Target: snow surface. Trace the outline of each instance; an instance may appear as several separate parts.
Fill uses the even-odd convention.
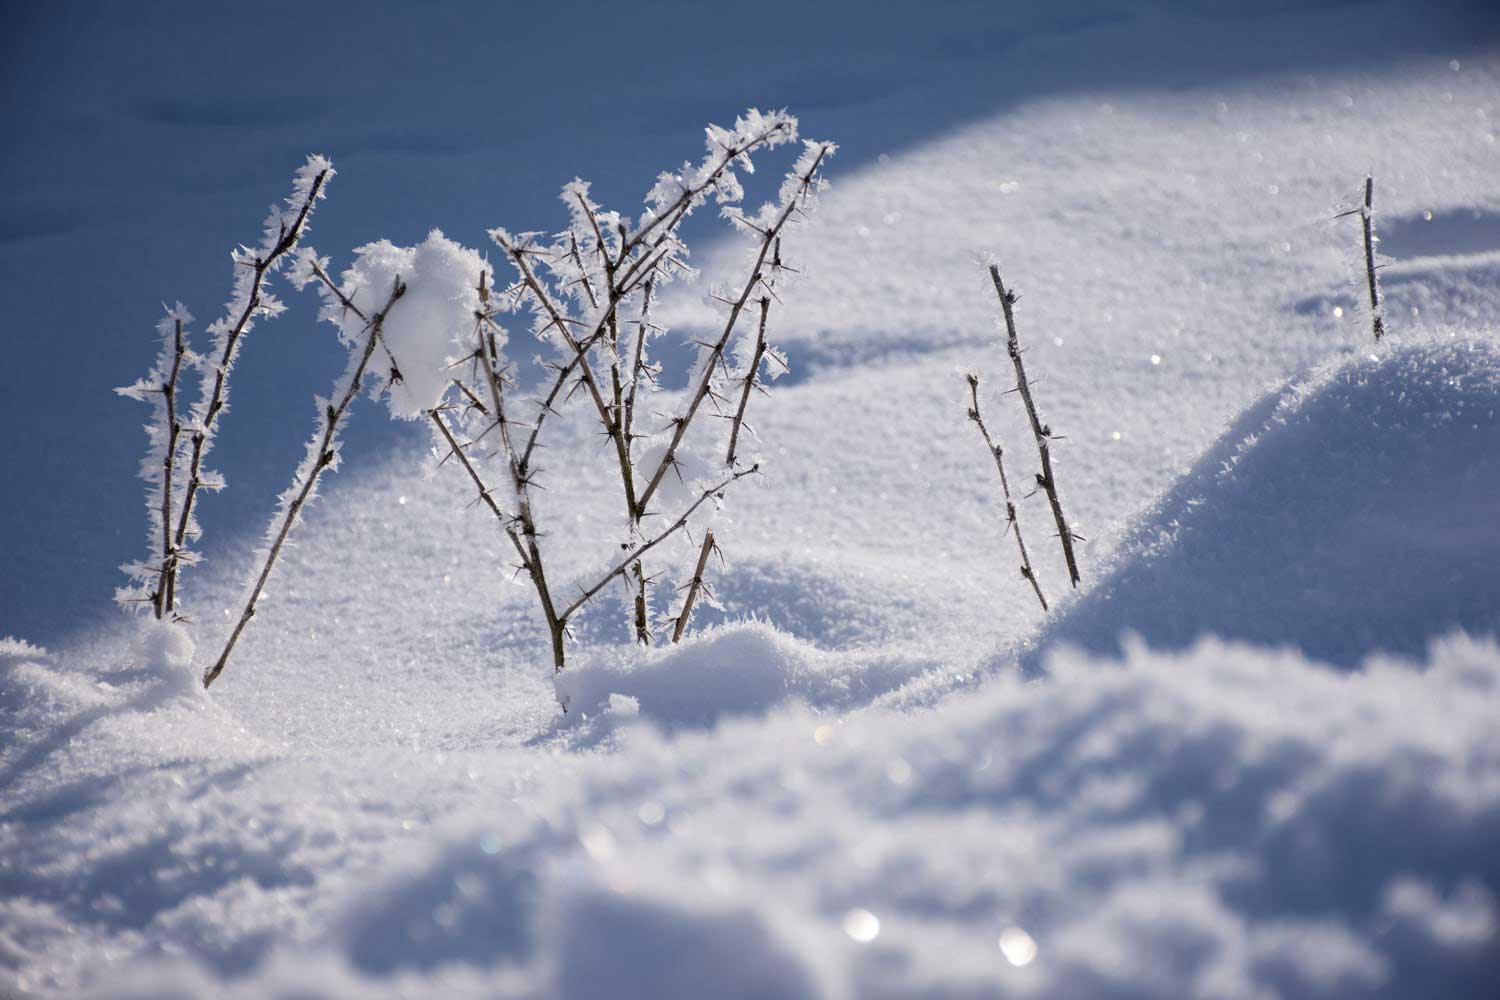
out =
[[[1364,68],[1333,52],[1325,64],[1225,81],[1182,69],[1106,87],[1020,98],[876,157],[835,162],[816,222],[797,236],[807,274],[787,292],[773,332],[794,365],[755,419],[767,468],[760,486],[736,491],[716,528],[728,565],[713,578],[720,604],[678,648],[632,648],[615,593],[583,618],[564,683],[575,711],[557,715],[544,631],[496,528],[454,469],[423,475],[422,446],[352,454],[307,515],[229,669],[207,696],[191,680],[228,628],[257,527],[208,551],[184,595],[194,620],[178,628],[99,617],[62,642],[34,633],[0,640],[0,994],[63,996],[987,997],[992,996],[1487,996],[1500,990],[1500,495],[1499,175],[1500,58],[1464,50]],[[986,414],[1020,483],[1035,471],[980,261],[991,253],[1021,296],[1016,318],[1054,446],[1063,503],[1082,535],[1083,588],[1071,595],[1041,496],[1021,502],[1023,527],[1054,612],[1044,617],[1016,567],[984,447],[965,418],[964,369],[981,370]],[[560,578],[593,576],[615,514],[586,407],[560,418],[542,505]],[[1160,22],[1051,16],[1040,4],[1014,25],[1022,67],[1152,49]],[[1373,168],[1391,338],[1371,345],[1342,265],[1351,229],[1328,218]],[[934,84],[855,79],[853,106],[806,127],[857,149],[839,129],[921,104]],[[700,292],[740,267],[744,241],[726,240],[661,307],[685,337],[713,316]],[[1269,38],[1299,47],[1309,16],[1336,23],[1350,11],[1271,8],[1231,25],[1250,39],[1218,57],[1251,65]],[[343,161],[316,231],[336,270],[350,258],[326,237],[352,168]],[[985,59],[1009,36],[989,27],[970,40]],[[1204,12],[1183,37],[1230,30]],[[625,192],[648,189],[650,172],[609,182]],[[691,146],[650,150],[657,165],[678,162]],[[487,217],[453,238],[479,244]],[[1426,8],[1380,5],[1418,23]],[[242,368],[236,401],[257,391]]]

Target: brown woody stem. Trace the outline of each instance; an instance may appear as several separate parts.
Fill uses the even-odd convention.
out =
[[[1004,287],[997,266],[992,264],[988,269],[1001,304],[1007,328],[1007,347],[1017,378],[1017,390],[1022,398],[1037,446],[1042,471],[1038,478],[1038,484],[1046,493],[1058,531],[1058,535],[1072,586],[1076,588],[1080,580],[1072,543],[1074,537],[1065,519],[1057,490],[1050,457],[1049,442],[1052,435],[1050,427],[1041,423],[1025,371],[1013,311],[1018,297]]]

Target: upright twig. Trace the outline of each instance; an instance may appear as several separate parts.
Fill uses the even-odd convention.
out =
[[[1040,420],[1025,370],[1013,313],[1018,296],[1005,288],[996,264],[990,264],[989,271],[995,289],[1000,300],[1007,329],[1007,347],[1017,378],[1016,390],[1021,396],[1036,443],[1042,471],[1037,477],[1038,486],[1045,491],[1050,504],[1072,586],[1076,588],[1080,580],[1072,543],[1074,537],[1065,520],[1057,489],[1050,456],[1049,441],[1053,438],[1051,428]]]
[[[156,619],[160,620],[173,613],[175,606],[175,581],[176,549],[172,528],[172,499],[175,487],[174,465],[181,425],[176,413],[176,393],[182,361],[185,354],[182,317],[176,316],[174,320],[174,348],[172,368],[162,390],[166,410],[167,440],[163,456],[161,511],[162,527],[162,559],[158,585],[153,601]]]
[[[1373,229],[1373,175],[1367,175],[1365,185],[1363,210],[1361,216],[1363,235],[1363,246],[1366,265],[1367,283],[1371,309],[1373,338],[1378,342],[1385,332],[1378,286],[1374,246],[1375,240]]]
[[[714,373],[731,338],[736,322],[753,293],[764,281],[766,260],[782,230],[801,205],[801,199],[812,190],[818,169],[832,148],[827,145],[820,147],[803,174],[797,178],[801,196],[788,198],[772,222],[764,231],[748,278],[737,297],[730,303],[730,310],[723,329],[718,338],[708,345],[708,356],[704,359],[697,384],[682,414],[673,421],[673,434],[664,454],[640,495],[640,505],[645,508],[676,460],[676,452],[703,402],[711,393]]]
[[[533,474],[522,454],[517,450],[510,420],[507,415],[495,347],[496,333],[488,305],[490,296],[481,271],[479,293],[483,307],[478,317],[477,332],[485,382],[489,390],[494,424],[498,431],[505,455],[517,508],[516,519],[520,526],[520,540],[512,536],[522,557],[522,564],[533,584],[546,622],[552,647],[555,675],[564,669],[567,616],[558,614],[545,574],[531,491]],[[585,348],[575,356],[582,359]]]
[[[201,465],[212,441],[214,425],[224,407],[228,376],[236,358],[242,336],[251,328],[253,316],[263,307],[263,287],[266,275],[275,269],[280,259],[297,246],[313,207],[332,171],[326,160],[309,161],[309,168],[316,164],[321,165],[312,178],[290,224],[283,218],[273,239],[269,232],[260,252],[248,261],[236,255],[236,266],[250,268],[249,282],[236,282],[236,296],[229,315],[220,321],[220,351],[212,366],[213,376],[196,411],[185,491],[173,540],[174,548],[181,552],[191,528],[196,493],[208,482]],[[175,576],[181,559],[173,559],[166,576],[163,591],[175,591]]]
[[[978,396],[979,377],[971,373],[967,377],[971,398],[971,405],[968,413],[969,419],[976,424],[997,466],[1006,508],[1006,533],[1014,532],[1021,564],[1020,573],[1031,584],[1044,612],[1048,610],[1048,605],[1030,561],[1003,463],[1003,449],[992,438],[982,418]]]
[[[679,642],[685,633],[691,618],[692,611],[700,591],[705,588],[705,575],[707,563],[710,556],[717,548],[712,530],[706,530],[692,578],[687,586],[682,608],[675,620],[671,641],[675,644]]]
[[[138,583],[135,588],[121,588],[115,593],[118,604],[137,609],[148,604],[158,621],[175,615],[176,602],[173,582],[179,557],[191,560],[191,555],[182,555],[174,542],[174,504],[178,489],[178,456],[184,427],[178,405],[180,378],[185,362],[191,364],[184,324],[192,318],[182,303],[177,303],[156,326],[161,339],[156,361],[149,373],[132,384],[114,390],[122,396],[153,403],[152,419],[145,427],[151,444],[141,465],[140,477],[153,485],[147,499],[151,556],[148,562],[129,563],[121,568]]]
[[[360,390],[364,373],[381,335],[382,326],[389,311],[405,292],[405,286],[398,278],[384,307],[367,322],[368,335],[360,355],[345,379],[344,391],[336,404],[330,404],[322,416],[322,430],[293,483],[291,497],[283,512],[280,525],[273,537],[262,568],[251,589],[244,608],[219,657],[203,676],[203,686],[208,688],[222,672],[241,634],[255,613],[257,603],[289,534],[296,523],[322,472],[337,460],[338,450],[334,445],[339,422]]]
[[[738,440],[744,423],[744,417],[751,394],[758,384],[758,371],[767,349],[766,334],[767,322],[771,300],[769,295],[765,295],[760,298],[759,305],[760,309],[756,340],[748,367],[743,380],[739,402],[731,422],[731,430],[724,464],[732,468],[735,464]]]

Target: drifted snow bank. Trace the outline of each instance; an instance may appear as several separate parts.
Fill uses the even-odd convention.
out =
[[[840,653],[821,651],[765,623],[744,623],[710,628],[683,643],[644,651],[630,646],[600,649],[582,658],[557,679],[558,690],[574,714],[585,715],[604,709],[615,717],[640,715],[666,730],[716,724],[720,719],[761,714],[790,701],[822,709],[844,711],[861,706],[942,665],[940,657],[903,654],[880,650]]]
[[[1244,412],[1186,476],[1141,517],[1100,580],[1038,643],[1075,642],[1097,652],[1116,652],[1122,632],[1134,631],[1156,647],[1184,648],[1203,633],[1298,648],[1318,659],[1351,668],[1374,649],[1420,656],[1430,638],[1458,629],[1500,635],[1500,344],[1492,338],[1445,335],[1396,341],[1327,365],[1268,393]]]
[[[223,721],[168,714],[129,732],[128,752],[107,766],[98,757],[126,741],[95,730],[78,730],[67,752],[93,765],[55,763],[56,786],[5,791],[0,876],[0,965],[10,982],[52,993],[91,988],[96,996],[313,996],[800,997],[1485,995],[1500,979],[1500,729],[1500,645],[1454,637],[1437,643],[1425,668],[1381,658],[1348,675],[1296,657],[1207,641],[1180,655],[1129,648],[1123,664],[1054,653],[1044,683],[1005,679],[915,716],[873,709],[843,719],[796,710],[667,739],[646,725],[624,729],[616,755],[545,760],[512,752],[442,756],[382,753],[355,760],[287,756],[214,763],[180,757],[188,733],[226,754],[209,732]],[[806,651],[788,641],[758,647],[790,677]],[[179,736],[154,760],[143,734],[167,729]],[[28,702],[22,712],[66,712],[54,689],[46,707]]]

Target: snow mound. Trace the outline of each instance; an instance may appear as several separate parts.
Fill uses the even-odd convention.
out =
[[[1129,645],[1123,664],[1068,651],[1050,656],[1046,683],[1005,677],[935,711],[905,715],[875,708],[840,719],[796,709],[668,739],[643,726],[626,731],[617,754],[550,757],[540,769],[512,752],[449,756],[412,753],[350,759],[289,754],[225,772],[178,755],[166,769],[100,765],[108,734],[78,733],[108,791],[5,793],[0,914],[8,939],[0,964],[42,992],[120,996],[784,996],[788,997],[1488,995],[1500,978],[1500,736],[1492,722],[1500,693],[1500,645],[1458,636],[1435,643],[1424,671],[1385,657],[1347,675],[1295,655],[1208,640],[1179,655]],[[170,779],[184,784],[165,819],[148,794]],[[91,886],[114,885],[108,906],[92,905]],[[169,935],[184,953],[164,956],[151,942]],[[771,644],[770,636],[742,629],[736,642]],[[327,789],[358,808],[329,809]]]
[[[1185,477],[1139,519],[1097,583],[1036,642],[1025,661],[1035,667],[1038,648],[1063,640],[1100,652],[1118,652],[1122,633],[1137,632],[1154,647],[1184,648],[1204,633],[1269,645],[1293,645],[1312,657],[1349,668],[1374,649],[1420,656],[1430,638],[1457,629],[1486,634],[1500,632],[1500,525],[1495,506],[1500,487],[1500,347],[1492,338],[1444,337],[1379,347],[1366,354],[1325,366],[1270,392],[1249,407]]]
[[[821,709],[844,711],[866,704],[942,663],[937,655],[909,656],[890,651],[831,652],[820,650],[767,623],[751,622],[712,627],[690,635],[681,644],[644,650],[633,646],[606,647],[570,667],[557,679],[558,689],[575,716],[591,715],[606,707],[613,715],[639,715],[667,730],[712,726],[724,718],[764,714],[772,708],[793,701]]]

